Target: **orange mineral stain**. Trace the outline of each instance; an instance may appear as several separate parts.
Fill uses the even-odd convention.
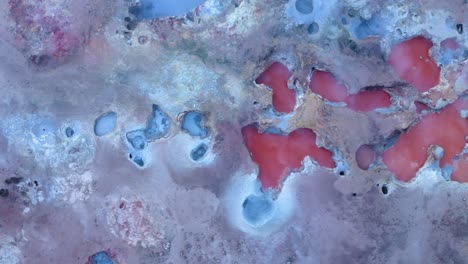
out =
[[[282,64],[278,62],[275,62],[265,70],[255,81],[258,84],[263,84],[271,88],[273,94],[272,97],[272,103],[275,110],[279,112],[286,113],[290,113],[293,111],[296,104],[296,95],[294,90],[289,89],[287,83],[292,74],[287,67]]]
[[[254,125],[249,125],[241,129],[246,147],[250,153],[253,160],[259,166],[259,179],[264,189],[271,188],[278,189],[284,177],[288,175],[290,171],[299,169],[305,157],[309,156],[316,161],[321,166],[333,169],[336,165],[332,158],[332,154],[329,150],[316,146],[316,135],[311,129],[301,128],[295,130],[288,135],[269,134],[265,133],[259,133],[257,129]]]
[[[387,168],[395,174],[398,180],[406,182],[410,181],[424,164],[428,157],[428,150],[431,145],[438,145],[444,149],[444,155],[440,163],[441,168],[446,164],[453,165],[453,159],[462,152],[466,141],[465,138],[468,134],[468,119],[460,117],[460,110],[468,110],[468,101],[460,100],[446,107],[438,113],[430,113],[424,116],[422,120],[410,129],[408,133],[402,134],[393,147],[387,150],[383,155],[383,161]]]
[[[416,88],[420,92],[424,92],[439,84],[440,78],[440,70],[429,54],[429,50],[433,45],[431,41],[421,36],[418,36],[393,46],[390,53],[388,61],[400,78],[404,80]]]

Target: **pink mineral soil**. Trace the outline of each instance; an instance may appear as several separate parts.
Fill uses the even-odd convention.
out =
[[[440,45],[442,49],[458,50],[456,49],[460,48],[460,45],[457,43],[456,38],[449,38],[442,41],[441,41]]]
[[[361,145],[356,152],[356,161],[360,169],[367,170],[372,163],[374,162],[376,155],[376,154],[372,146],[368,145]]]

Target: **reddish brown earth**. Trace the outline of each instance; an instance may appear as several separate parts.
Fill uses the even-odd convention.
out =
[[[367,170],[369,167],[374,161],[376,157],[376,154],[372,146],[366,145],[361,145],[356,152],[356,161],[360,169]]]

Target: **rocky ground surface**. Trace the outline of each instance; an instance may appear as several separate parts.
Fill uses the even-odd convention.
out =
[[[383,263],[387,264],[442,263],[464,264],[468,258],[468,40],[466,32],[468,7],[467,1],[353,0],[188,0],[184,2],[164,0],[6,0],[0,6],[0,264],[35,263],[119,264],[174,263],[310,263]]]

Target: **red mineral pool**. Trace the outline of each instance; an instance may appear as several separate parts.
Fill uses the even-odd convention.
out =
[[[391,98],[389,94],[382,90],[371,90],[367,91],[361,91],[357,94],[351,95],[346,98],[346,102],[349,108],[355,111],[366,112],[374,110],[378,108],[387,108],[391,106]]]
[[[288,135],[283,135],[263,133],[259,133],[257,129],[254,125],[248,125],[242,129],[242,133],[245,145],[251,154],[252,159],[259,166],[259,179],[264,189],[271,188],[279,188],[283,178],[287,176],[291,170],[295,170],[300,168],[305,157],[309,156],[316,161],[321,166],[333,169],[336,165],[332,158],[332,154],[329,150],[316,146],[316,135],[311,129],[301,128],[295,130]]]
[[[424,164],[428,157],[428,150],[431,145],[438,145],[444,149],[444,155],[439,166],[443,167],[446,164],[453,165],[453,159],[462,152],[466,142],[465,136],[468,136],[468,119],[460,117],[460,110],[468,110],[468,102],[460,98],[458,101],[446,107],[438,113],[432,113],[425,115],[421,121],[415,125],[406,133],[402,134],[395,144],[383,154],[383,160],[388,169],[393,172],[398,180],[406,182],[410,181]]]
[[[429,50],[433,45],[431,41],[421,36],[419,36],[400,43],[392,47],[388,60],[390,64],[399,77],[413,86],[420,92],[424,92],[439,84],[440,78],[440,69],[429,54]]]
[[[452,175],[451,179],[455,181],[457,181],[461,183],[465,183],[468,182],[468,154],[466,154],[461,157],[461,158],[457,163],[455,166],[455,169]]]
[[[271,88],[273,94],[272,99],[272,103],[275,110],[279,112],[285,113],[289,113],[293,111],[296,104],[296,95],[294,90],[289,89],[287,82],[292,75],[288,68],[279,62],[275,62],[265,70],[255,81],[258,84],[263,84]]]
[[[310,90],[315,93],[320,95],[329,101],[334,102],[344,102],[348,95],[347,89],[344,84],[340,84],[332,74],[328,72],[318,70],[314,70],[312,74],[311,80],[309,86]]]
[[[368,112],[380,108],[386,108],[391,106],[391,96],[383,90],[366,90],[358,92],[357,94],[349,95],[346,86],[338,81],[331,73],[318,70],[313,71],[309,87],[312,92],[321,96],[331,102],[345,102],[350,109],[361,112]]]

